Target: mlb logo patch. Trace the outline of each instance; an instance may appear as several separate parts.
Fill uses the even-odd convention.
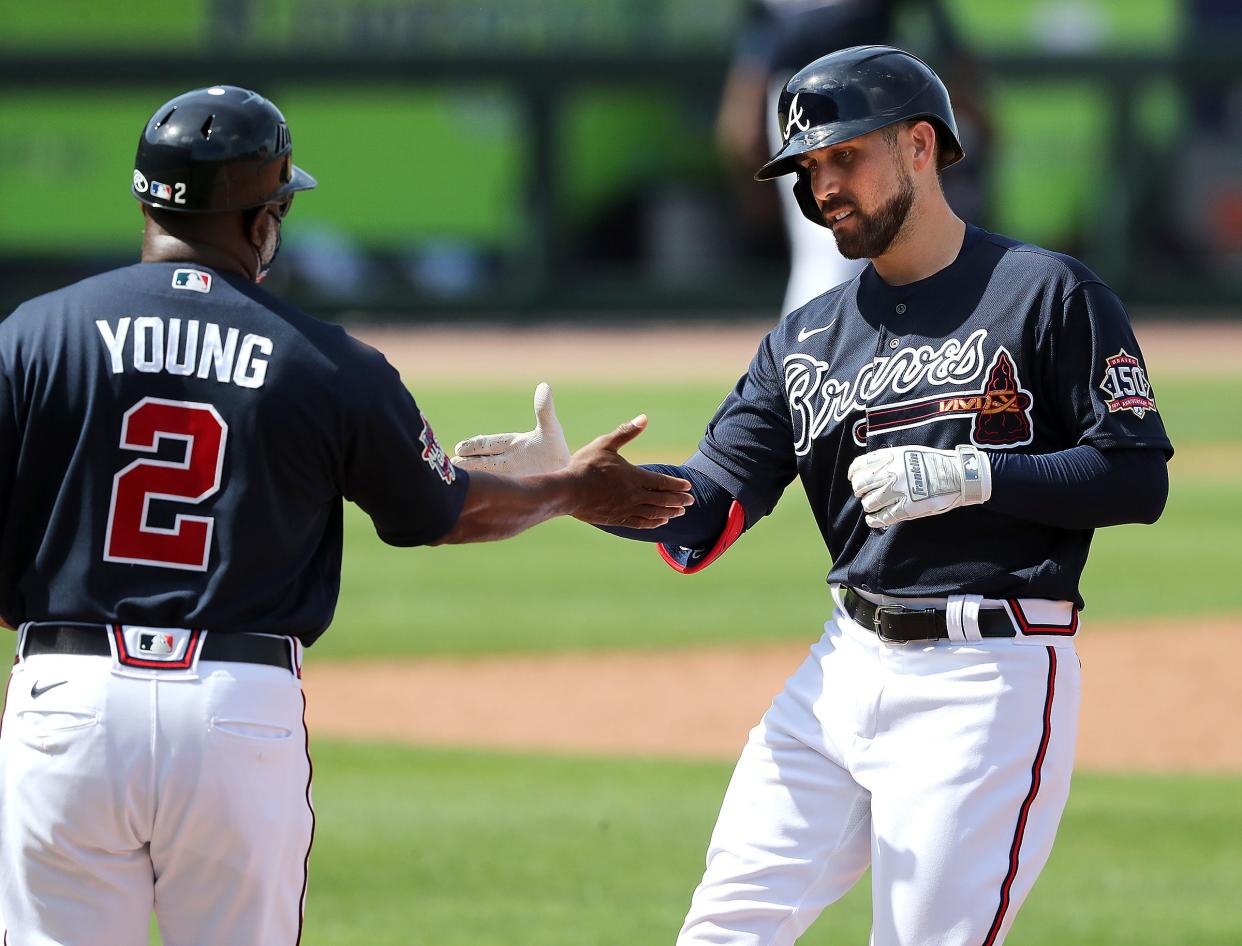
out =
[[[169,185],[156,181],[150,181],[150,192],[153,197],[164,200],[172,200],[172,190]]]
[[[113,628],[116,660],[121,666],[160,671],[193,669],[206,632],[190,629],[160,628],[126,625],[117,625]]]
[[[138,650],[140,654],[156,656],[172,654],[175,641],[174,635],[166,633],[140,633]]]
[[[173,288],[205,293],[210,293],[212,274],[192,269],[176,269],[173,274],[172,283]]]

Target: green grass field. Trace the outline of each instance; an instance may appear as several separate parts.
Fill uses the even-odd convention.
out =
[[[728,775],[729,765],[632,760],[589,760],[318,742],[313,743],[319,816],[304,943],[379,946],[548,946],[671,943],[681,922]],[[711,569],[692,579],[676,575],[644,544],[619,541],[574,522],[548,524],[510,542],[469,548],[394,550],[380,544],[362,515],[350,507],[342,597],[335,626],[308,655],[311,662],[340,658],[536,651],[815,637],[828,607],[821,579],[829,564],[798,486],[793,486],[773,515]],[[1079,773],[1055,853],[1008,943],[1025,946],[1232,946],[1242,941],[1242,778],[1134,777]],[[1104,530],[1098,534],[1086,581],[1089,619],[1242,612],[1232,555],[1242,536],[1242,483],[1189,462],[1198,448],[1242,443],[1230,381],[1199,378],[1157,379],[1162,415],[1189,466],[1175,478],[1167,512],[1158,525]],[[557,388],[557,399],[571,442],[578,443],[643,409],[652,415],[651,428],[632,446],[635,459],[678,461],[688,454],[726,386],[667,388],[566,385]],[[412,382],[445,444],[474,432],[528,426],[529,392],[524,386],[474,390]],[[862,944],[868,927],[869,893],[865,880],[802,939],[809,946]],[[1153,594],[1156,587],[1194,588],[1194,596]]]
[[[825,613],[827,593],[822,580],[830,564],[799,485],[790,486],[776,511],[707,571],[687,579],[666,568],[646,543],[623,542],[572,521],[552,523],[505,543],[473,547],[405,550],[382,547],[365,518],[352,508],[348,517],[342,599],[335,627],[314,647],[312,658],[374,657],[389,654],[474,653],[684,644],[697,642],[812,638]],[[1194,471],[1192,464],[1187,476],[1174,475],[1166,514],[1155,526],[1129,526],[1099,531],[1084,583],[1088,620],[1242,612],[1242,593],[1231,557],[1220,552],[1242,544],[1242,487],[1236,477]],[[689,454],[727,385],[672,388],[557,386],[557,401],[570,441],[577,444],[640,411],[650,412],[651,426],[627,451],[637,459],[679,462]],[[1177,447],[1191,457],[1198,447],[1242,442],[1242,426],[1231,412],[1232,386],[1228,381],[1170,379],[1159,384],[1159,405]],[[487,390],[418,386],[418,398],[446,446],[471,433],[529,427],[529,390],[509,386]],[[1152,595],[1152,587],[1196,587],[1195,596]],[[549,610],[547,586],[554,588],[554,606]]]
[[[681,923],[727,778],[729,766],[429,752],[392,747],[329,744],[316,751],[320,824],[307,917],[307,943],[430,944],[449,946],[670,943]],[[344,590],[338,623],[310,658],[664,645],[706,641],[813,637],[826,609],[821,577],[829,564],[799,489],[793,486],[773,516],[712,568],[693,579],[673,574],[642,544],[620,542],[575,523],[554,523],[505,544],[467,549],[393,550],[380,547],[361,516],[350,517]],[[1053,857],[1008,942],[1016,946],[1233,946],[1242,940],[1242,778],[1113,777],[1080,772]],[[1193,471],[1175,479],[1166,516],[1155,527],[1126,527],[1099,532],[1085,582],[1091,618],[1184,614],[1187,601],[1152,595],[1154,587],[1194,587],[1203,613],[1238,613],[1242,599],[1226,549],[1239,547],[1242,489],[1236,478]],[[636,458],[678,461],[689,452],[723,389],[632,389],[558,386],[558,406],[575,444],[642,409],[651,413],[652,426],[632,448]],[[1161,411],[1179,449],[1242,442],[1226,381],[1166,378],[1159,388]],[[528,393],[523,387],[476,391],[430,387],[417,392],[446,444],[475,431],[526,427]],[[866,879],[803,937],[808,946],[844,946],[867,941],[870,895]],[[546,619],[546,580],[556,587],[554,617]]]
[[[334,626],[311,651],[310,660],[413,655],[662,646],[703,642],[811,639],[825,616],[828,596],[822,580],[830,564],[799,485],[793,484],[772,516],[746,535],[726,556],[702,574],[687,578],[665,567],[648,544],[620,541],[574,521],[553,522],[502,544],[432,549],[395,549],[380,544],[365,516],[349,505],[341,598]],[[1098,532],[1084,582],[1088,620],[1242,612],[1242,585],[1236,581],[1233,557],[1221,551],[1242,546],[1242,486],[1236,476],[1194,470],[1193,455],[1198,447],[1242,443],[1242,427],[1232,411],[1233,391],[1229,380],[1177,379],[1163,380],[1158,390],[1162,415],[1189,467],[1173,478],[1168,508],[1157,525],[1113,528]],[[727,385],[675,388],[564,385],[557,388],[558,405],[571,441],[576,444],[643,409],[651,414],[651,426],[627,451],[636,459],[680,461],[690,452]],[[473,432],[528,427],[529,393],[525,386],[481,390],[420,385],[417,396],[446,446]],[[1154,587],[1195,588],[1195,595],[1154,595]]]
[[[825,617],[828,599],[823,580],[830,564],[799,485],[793,484],[771,517],[747,534],[725,557],[698,576],[682,577],[665,566],[647,543],[620,541],[574,521],[553,522],[504,543],[429,549],[396,549],[380,544],[364,514],[348,505],[341,599],[333,627],[310,652],[310,660],[680,645],[713,641],[811,640]],[[1199,448],[1242,443],[1242,427],[1233,411],[1234,385],[1229,380],[1161,378],[1157,393],[1162,416],[1188,466],[1173,476],[1169,505],[1155,526],[1127,526],[1098,531],[1084,582],[1088,621],[1110,622],[1120,618],[1242,613],[1242,588],[1230,550],[1242,547],[1242,482],[1233,474],[1194,470],[1193,456]],[[727,385],[680,387],[566,385],[557,386],[557,404],[571,442],[577,444],[642,410],[650,413],[652,425],[626,452],[637,460],[679,462],[691,452]],[[420,385],[414,378],[418,398],[446,446],[471,433],[528,427],[530,391],[525,387],[505,386],[488,389]],[[1156,588],[1195,588],[1194,595],[1153,595]]]
[[[672,942],[700,873],[707,840],[730,767],[716,764],[593,760],[419,751],[393,746],[321,744],[315,752],[318,821],[304,943],[382,946],[630,946]],[[1079,774],[1054,854],[1008,942],[1013,946],[1234,946],[1242,939],[1242,906],[1235,896],[1242,882],[1242,779],[1134,778]],[[869,892],[866,878],[803,938],[807,946],[861,946],[869,925]]]

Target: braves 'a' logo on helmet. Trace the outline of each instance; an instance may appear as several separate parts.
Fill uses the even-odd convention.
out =
[[[788,116],[784,130],[784,138],[788,141],[794,129],[805,131],[810,128],[810,119],[804,119],[804,111],[797,102],[801,93],[796,93],[790,103]]]

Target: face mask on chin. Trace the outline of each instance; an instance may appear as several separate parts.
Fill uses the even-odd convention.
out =
[[[256,284],[261,284],[266,278],[280,250],[282,242],[282,233],[278,231],[276,240],[276,244],[270,256],[265,262],[259,254],[259,265],[254,280]]]
[[[277,232],[275,245],[270,256],[264,261],[260,250],[256,250],[258,265],[254,280],[256,284],[261,284],[267,277],[275,260],[279,253],[282,244],[283,230],[283,220],[287,214],[292,202],[292,197],[275,209],[270,205],[264,208],[265,212],[272,215],[277,221]]]

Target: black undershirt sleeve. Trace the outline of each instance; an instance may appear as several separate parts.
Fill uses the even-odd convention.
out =
[[[991,452],[993,491],[987,507],[1017,518],[1066,529],[1090,529],[1129,523],[1153,523],[1159,518],[1169,493],[1166,460],[1161,450],[1121,449],[1102,451],[1087,444],[1051,454],[1032,455]],[[694,467],[644,463],[643,468],[691,480],[695,502],[684,515],[659,528],[647,531],[603,526],[602,531],[625,538],[691,548],[709,548],[722,533],[734,497],[712,479]]]
[[[1024,520],[1066,529],[1090,529],[1129,523],[1153,523],[1161,515],[1169,491],[1165,453],[1157,449],[1131,448],[1101,450],[1089,444],[1049,454],[1033,455],[989,451],[992,468],[992,495],[986,507]]]
[[[713,545],[724,529],[733,498],[730,493],[704,473],[694,468],[664,464],[643,464],[642,468],[690,480],[695,503],[687,508],[685,514],[672,520],[664,526],[648,530],[638,530],[619,527],[599,527],[604,531],[620,537],[688,548],[707,548]]]

